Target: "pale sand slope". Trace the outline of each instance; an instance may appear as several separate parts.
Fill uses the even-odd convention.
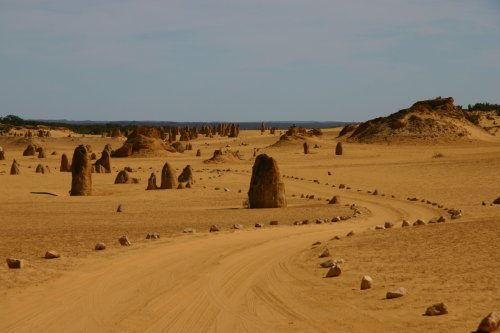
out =
[[[311,155],[304,156],[300,145],[261,150],[276,158],[284,174],[306,178],[302,180],[285,178],[290,207],[283,210],[246,210],[241,208],[248,187],[254,147],[263,148],[277,140],[277,136],[244,131],[239,139],[197,139],[191,152],[166,158],[112,159],[117,169],[112,175],[94,175],[96,196],[85,198],[69,198],[70,174],[54,172],[48,175],[36,175],[33,169],[40,160],[21,156],[23,147],[6,149],[7,161],[0,162],[0,171],[8,171],[13,157],[22,164],[20,176],[0,175],[1,220],[0,257],[22,257],[28,261],[27,268],[17,271],[1,266],[0,331],[79,332],[83,331],[260,332],[375,332],[472,331],[482,316],[499,307],[500,255],[495,245],[500,235],[499,219],[500,207],[481,206],[481,201],[491,201],[498,196],[498,174],[500,146],[497,142],[434,146],[393,146],[345,144],[345,156],[333,156],[336,130],[328,132]],[[166,159],[179,169],[189,163],[198,171],[195,189],[179,191],[144,191],[150,167],[158,172]],[[447,214],[435,206],[406,201],[411,195],[465,210],[465,216],[457,222],[413,228],[363,232],[386,221],[425,219]],[[266,227],[262,230],[251,230],[254,223],[275,220],[288,225],[299,219],[325,218],[349,213],[348,207],[326,206],[324,200],[337,193],[345,203],[355,203],[362,208],[362,216],[348,222],[324,225]],[[60,155],[47,157],[45,165],[58,166],[61,152],[71,153],[78,142],[91,143],[97,152],[109,141],[117,148],[121,141],[97,138],[71,139],[48,138],[45,142],[47,151],[57,150]],[[206,166],[201,161],[228,142],[234,147],[243,140],[251,145],[238,147],[247,159],[239,163]],[[332,279],[322,279],[326,271],[318,267],[318,254],[327,242],[333,256],[347,259],[342,276]],[[227,229],[234,223],[244,223],[245,231],[210,234],[180,235],[183,226],[193,226],[204,232],[214,222]],[[131,174],[142,179],[141,185],[112,185],[117,170],[126,165],[143,169]],[[427,306],[444,300],[450,309],[450,315],[433,318],[421,316]],[[405,286],[410,293],[402,299],[384,301],[385,291]],[[367,273],[376,280],[373,290],[359,292],[359,280]],[[49,262],[40,258],[49,247],[62,251],[63,258]],[[119,248],[116,239],[127,233],[134,244],[129,248]],[[160,241],[147,242],[143,239],[148,231],[156,231],[164,236]],[[93,244],[105,240],[111,248],[101,253],[92,252]],[[47,191],[59,193],[58,197],[30,196],[29,191]],[[330,185],[346,183],[352,190],[340,190]],[[300,199],[302,194],[313,194],[322,200]],[[365,192],[376,189],[385,196],[373,196]],[[123,204],[124,213],[115,213],[117,204]],[[214,187],[228,187],[231,192],[215,191]],[[341,241],[327,241],[335,235],[343,236]],[[199,147],[204,155],[201,159],[194,156]],[[356,231],[355,237],[343,237],[350,230]],[[437,152],[444,154],[443,158],[431,158]],[[218,168],[232,170],[218,173],[213,171]],[[316,240],[324,244],[311,249]]]

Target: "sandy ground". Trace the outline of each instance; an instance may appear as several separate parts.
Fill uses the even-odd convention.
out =
[[[500,252],[496,245],[500,235],[500,206],[489,205],[499,194],[500,141],[493,140],[437,145],[373,145],[344,143],[344,156],[334,156],[337,128],[310,142],[321,146],[308,155],[303,154],[300,142],[269,148],[279,137],[254,131],[243,131],[238,139],[203,138],[193,141],[193,151],[163,157],[112,159],[113,174],[93,174],[94,195],[90,197],[69,197],[71,174],[58,172],[62,152],[71,156],[76,144],[90,144],[97,153],[109,142],[116,149],[123,140],[58,136],[39,140],[49,154],[46,159],[21,156],[26,144],[0,138],[0,144],[6,152],[6,161],[0,161],[0,258],[16,257],[26,259],[26,268],[10,271],[5,264],[0,266],[0,332],[114,332],[423,332],[455,332],[472,331],[487,313],[500,307]],[[243,207],[250,179],[254,147],[278,160],[284,178],[289,206],[285,209],[248,210]],[[192,189],[178,190],[144,191],[151,171],[158,173],[166,160],[180,172],[189,163],[195,171],[196,183]],[[317,254],[327,246],[334,257],[346,259],[341,277],[326,279]],[[243,154],[245,160],[221,164],[203,164],[213,151],[229,145]],[[346,204],[354,204],[363,212],[360,216],[341,223],[315,224],[315,220],[353,213]],[[133,176],[141,179],[141,184],[113,185],[117,172],[126,166],[134,168]],[[447,223],[400,229],[401,220],[431,219],[442,215],[447,217]],[[445,301],[450,311],[447,316],[423,317],[426,306]],[[386,301],[385,293],[400,286],[408,289],[408,296]],[[360,292],[359,285],[362,275],[372,275],[374,288]],[[455,221],[439,206],[462,209],[465,216]],[[12,177],[8,174],[13,157],[21,164],[21,175]],[[62,258],[54,260],[41,259],[48,248],[61,252]],[[35,174],[35,168],[40,161],[51,168],[51,174]],[[123,248],[116,239],[127,234],[134,245]],[[396,229],[373,230],[386,221],[396,222]],[[159,232],[163,238],[153,241],[144,239],[149,231]],[[92,249],[99,240],[109,245],[106,251],[96,252]],[[326,200],[339,194],[343,205],[328,205]],[[407,197],[417,197],[438,205],[407,201]],[[207,233],[213,223],[223,227],[220,233]],[[48,191],[59,196],[34,195],[31,191]],[[195,227],[197,234],[182,234],[184,227]],[[231,230],[233,223],[244,224],[244,230]],[[293,221],[310,220],[308,225],[294,226]],[[254,223],[265,223],[264,229],[254,229]],[[271,220],[279,220],[279,226],[268,226]],[[301,198],[302,194],[315,195],[314,199]],[[122,213],[115,212],[119,203],[124,208]],[[346,184],[349,189],[338,189],[340,183]],[[344,236],[350,231],[356,232],[352,238]],[[199,147],[203,157],[194,156]],[[371,195],[376,188],[380,195]]]

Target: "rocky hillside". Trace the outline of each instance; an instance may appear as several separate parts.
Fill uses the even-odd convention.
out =
[[[452,97],[444,98],[439,97],[435,99],[416,102],[410,108],[401,110],[386,117],[376,118],[360,124],[348,138],[349,141],[366,142],[399,142],[420,140],[429,141],[452,141],[475,138],[488,135],[485,131],[471,121],[467,113],[454,106],[454,101]]]

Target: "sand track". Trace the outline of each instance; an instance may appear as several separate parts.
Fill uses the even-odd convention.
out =
[[[84,265],[56,280],[9,294],[0,300],[0,332],[80,332],[84,331],[103,332],[123,331],[174,332],[255,332],[300,331],[329,332],[332,313],[323,299],[316,295],[325,281],[316,277],[299,263],[301,255],[316,240],[325,241],[336,235],[343,236],[349,231],[361,232],[387,220],[398,221],[403,217],[411,219],[436,217],[441,213],[433,207],[399,200],[346,191],[342,196],[343,201],[353,202],[370,210],[371,216],[343,223],[272,228],[180,238],[136,248],[127,248],[115,256],[86,258]],[[352,309],[353,305],[345,304],[345,326],[337,329],[348,331],[356,328],[357,311]],[[300,186],[328,195],[330,188],[320,189],[312,182]],[[373,321],[373,329],[383,331],[384,323],[379,318]]]

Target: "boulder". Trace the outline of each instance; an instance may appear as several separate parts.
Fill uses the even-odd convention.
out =
[[[372,288],[373,280],[370,276],[364,275],[361,281],[360,289],[363,290],[369,289]]]
[[[319,254],[319,258],[329,257],[330,256],[330,252],[329,252],[328,248],[326,248]]]
[[[121,246],[130,246],[131,244],[127,236],[123,236],[119,238],[119,242]]]
[[[8,267],[8,268],[13,269],[20,269],[24,267],[24,260],[20,259],[11,258],[7,258],[6,260]]]
[[[494,311],[489,314],[484,318],[482,320],[479,325],[477,330],[476,333],[480,333],[493,332],[499,329],[500,329],[500,311]]]
[[[427,316],[434,316],[447,314],[448,312],[447,306],[443,303],[438,303],[431,306],[426,309],[425,314]]]
[[[329,204],[339,204],[341,203],[340,200],[339,196],[333,196],[331,200],[330,199]]]
[[[406,295],[407,291],[405,288],[401,287],[397,289],[392,291],[388,291],[386,294],[386,298],[389,299],[398,298],[403,296]]]
[[[160,235],[158,233],[154,232],[149,232],[146,237],[146,239],[150,239],[154,240],[155,239],[159,239],[160,237]]]
[[[330,259],[321,263],[320,264],[321,267],[324,268],[328,268],[334,266],[336,264],[336,260],[334,259]]]
[[[60,254],[57,251],[53,250],[48,250],[45,254],[45,259],[51,259],[60,258]]]
[[[331,267],[326,274],[325,278],[335,277],[340,276],[342,272],[340,267],[339,265],[335,265]]]
[[[106,245],[104,243],[98,242],[100,243],[96,243],[95,248],[96,251],[101,251],[106,249]]]
[[[426,224],[423,220],[419,219],[417,219],[413,224],[413,226],[422,226]]]

